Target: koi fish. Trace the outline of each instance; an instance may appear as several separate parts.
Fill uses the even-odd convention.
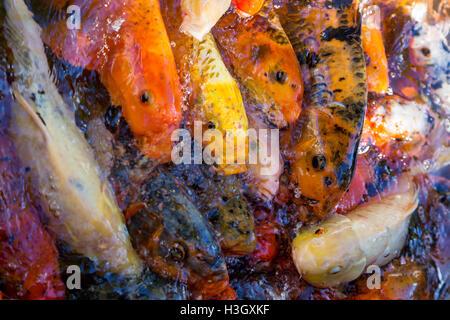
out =
[[[425,85],[429,92],[422,90],[422,95],[430,97],[433,105],[437,106],[437,110],[441,112],[443,117],[448,117],[450,113],[450,48],[448,42],[450,31],[450,23],[448,18],[447,20],[434,24],[430,24],[424,21],[417,22],[413,29],[413,36],[408,48],[408,53],[411,62],[417,71],[419,75],[420,82]]]
[[[40,223],[37,210],[28,204],[20,208],[9,199],[0,200],[0,270],[3,288],[9,297],[19,299],[44,300],[65,299],[65,286],[60,277],[58,261],[58,253],[53,239]],[[17,181],[11,182],[6,179],[2,184],[2,190],[6,192],[9,183],[17,183]],[[18,174],[13,171],[7,174]],[[8,153],[9,158],[12,153]]]
[[[357,1],[331,1],[320,0],[313,3],[309,1],[290,1],[280,12],[280,19],[301,64],[306,88],[304,103],[305,110],[298,123],[300,133],[293,134],[292,146],[286,156],[290,163],[290,179],[295,187],[301,202],[312,208],[311,212],[322,218],[329,214],[350,184],[355,167],[358,145],[363,125],[367,101],[366,72],[363,51],[361,45],[361,30],[357,12]]]
[[[126,122],[113,107],[99,112],[92,112],[87,121],[87,136],[100,159],[108,155],[102,165],[108,180],[111,181],[119,206],[124,212],[131,241],[144,262],[151,268],[152,276],[145,271],[137,277],[120,277],[116,287],[110,282],[100,285],[97,281],[87,288],[83,287],[84,294],[99,294],[100,299],[110,290],[122,297],[142,299],[143,295],[135,296],[141,290],[145,290],[145,296],[158,299],[174,299],[189,287],[188,291],[205,298],[218,293],[226,283],[219,280],[214,282],[214,270],[220,273],[221,268],[225,268],[221,262],[222,252],[212,247],[210,241],[215,241],[215,232],[207,218],[200,214],[193,199],[187,188],[181,183],[165,167],[157,167],[153,170],[154,165],[152,160],[141,154],[136,155],[136,148],[129,143],[133,136]],[[178,243],[189,258],[179,261],[162,249],[172,246],[177,247]],[[94,92],[85,92],[83,83],[74,83],[75,88],[82,93],[79,99],[93,101]],[[160,241],[153,243],[152,235],[157,236],[156,230],[161,230]],[[155,245],[156,250],[147,250],[144,244]],[[209,265],[210,261],[218,261],[219,265]],[[65,264],[78,264],[78,261],[69,261]],[[149,176],[149,171],[159,172]],[[197,255],[199,259],[192,258],[191,255]],[[174,295],[171,291],[181,291]],[[199,235],[198,239],[191,235]],[[226,271],[222,270],[226,279]],[[166,278],[163,282],[160,278]]]
[[[48,27],[44,35],[44,40],[58,56],[68,60],[72,65],[79,66],[98,71],[102,82],[108,90],[112,104],[122,106],[123,114],[138,142],[139,147],[147,156],[165,162],[170,160],[171,142],[171,133],[178,128],[182,118],[181,111],[182,101],[180,84],[170,44],[161,15],[159,0],[98,1],[78,0],[74,4],[80,7],[82,17],[81,22],[82,30],[68,30],[65,20]]]
[[[215,295],[227,289],[229,279],[226,265],[212,226],[207,219],[198,210],[190,199],[189,193],[177,179],[163,169],[157,168],[154,173],[144,182],[142,196],[137,198],[135,203],[130,206],[127,212],[128,227],[133,243],[139,254],[154,272],[164,277],[168,277],[186,284],[197,294],[203,297]]]
[[[371,201],[378,201],[387,196],[404,191],[400,189],[405,185],[401,183],[405,172],[405,163],[400,164],[393,155],[388,157],[379,152],[379,148],[371,145],[363,153],[359,153],[354,177],[347,191],[335,207],[335,213],[344,214],[356,208],[361,205]],[[412,176],[416,174],[412,172],[407,173]]]
[[[267,0],[261,10],[251,18],[243,19],[233,10],[229,10],[213,29],[213,33],[222,51],[225,63],[233,75],[239,82],[245,105],[250,129],[269,129],[274,126],[281,128],[295,121],[300,114],[303,91],[303,83],[299,65],[292,47],[278,20],[273,8],[272,1]],[[246,176],[247,184],[252,195],[269,202],[277,192],[279,187],[279,180],[282,170],[282,160],[280,155],[278,170],[270,170],[271,174],[264,173],[269,168],[260,161],[256,164],[249,164]],[[269,141],[258,140],[258,146],[249,146],[249,148],[256,148],[263,147],[267,150],[271,150]],[[269,166],[278,165],[272,162]]]
[[[141,271],[142,263],[132,247],[121,212],[108,182],[100,180],[100,170],[93,156],[90,147],[80,131],[76,126],[73,113],[67,107],[51,78],[42,40],[40,28],[32,18],[32,14],[22,0],[7,0],[5,4],[7,15],[5,34],[9,45],[14,55],[14,69],[16,78],[12,86],[17,103],[13,109],[13,126],[11,134],[21,160],[30,168],[42,200],[46,207],[49,229],[53,235],[69,245],[73,251],[83,254],[98,264],[101,271],[135,275]]]
[[[264,201],[271,201],[278,191],[280,183],[279,179],[283,170],[283,161],[281,153],[276,154],[272,154],[272,152],[277,152],[277,146],[272,147],[273,138],[279,138],[274,136],[279,133],[276,131],[274,132],[270,131],[270,127],[257,115],[249,112],[248,117],[250,128],[254,128],[262,130],[267,130],[268,134],[266,139],[258,139],[256,143],[250,143],[249,149],[255,153],[262,149],[267,151],[268,160],[265,164],[259,156],[256,164],[249,164],[247,172],[244,175],[244,180],[246,183],[249,193],[251,196]]]
[[[229,73],[223,62],[212,34],[208,33],[202,41],[193,40],[194,59],[191,71],[191,76],[194,88],[194,105],[201,105],[205,118],[208,122],[210,128],[218,129],[222,132],[223,136],[222,144],[214,142],[213,147],[216,149],[222,146],[223,156],[219,155],[217,159],[218,169],[222,171],[227,175],[245,172],[246,170],[245,162],[248,156],[248,146],[246,141],[246,137],[248,126],[248,122],[242,97],[238,86],[236,82]],[[231,158],[227,157],[227,149],[229,145],[233,146]],[[243,139],[241,146],[238,139]]]
[[[450,57],[450,51],[448,43],[448,38],[450,27],[448,16],[448,1],[441,1],[438,11],[434,10],[432,1],[424,0],[409,1],[405,0],[380,0],[377,4],[381,7],[382,19],[382,27],[389,67],[391,85],[394,93],[408,99],[416,99],[421,95],[432,104],[434,109],[444,117],[448,117],[450,110],[450,76],[450,65],[448,61]]]
[[[438,151],[438,146],[448,144],[450,136],[446,133],[440,120],[437,114],[433,112],[428,105],[419,100],[411,101],[407,100],[395,95],[391,95],[372,103],[372,109],[367,113],[363,130],[363,138],[380,147],[380,151],[384,154],[388,155],[392,158],[407,158],[415,157],[424,161],[427,157],[432,158],[429,154]]]
[[[198,145],[215,149],[223,147],[223,153],[215,152],[215,160],[217,169],[227,175],[239,173],[246,171],[245,161],[247,157],[247,145],[245,141],[240,142],[236,139],[240,134],[245,134],[248,127],[248,123],[244,105],[238,85],[229,72],[224,64],[220,53],[213,37],[210,33],[206,33],[200,41],[195,38],[180,32],[182,16],[182,11],[179,0],[164,1],[162,12],[167,28],[169,37],[174,44],[173,50],[182,84],[187,90],[183,90],[191,121],[202,121],[205,127],[219,130],[223,135],[223,139],[207,145],[205,141],[198,141]],[[226,157],[226,149],[228,145],[234,146],[233,150],[235,155],[231,159]],[[237,150],[241,147],[245,147],[241,150]]]
[[[247,200],[243,193],[243,185],[238,177],[234,175],[227,176],[223,176],[214,172],[211,167],[204,165],[176,165],[170,170],[173,175],[180,178],[188,188],[194,192],[195,196],[195,202],[198,208],[202,213],[206,214],[214,227],[219,239],[221,248],[225,256],[241,256],[251,253],[255,248],[256,241],[255,232],[254,219]]]
[[[380,94],[386,94],[389,87],[388,62],[387,59],[381,31],[381,26],[380,21],[381,17],[380,8],[376,5],[363,7],[362,20],[362,44],[366,62],[368,91]]]
[[[318,287],[330,287],[353,280],[360,276],[367,266],[374,264],[378,266],[384,266],[399,254],[405,242],[408,231],[409,218],[418,205],[418,193],[412,182],[408,178],[404,178],[400,192],[377,201],[373,201],[358,207],[345,215],[333,215],[317,225],[302,229],[294,240],[292,246],[292,256],[297,269],[304,279],[311,284]]]
[[[241,91],[243,95],[247,95],[246,102],[248,106],[247,113],[257,113],[269,124],[281,128],[285,127],[296,120],[300,114],[303,91],[303,84],[300,67],[290,42],[283,30],[276,14],[271,0],[266,0],[262,9],[254,16],[246,19],[242,18],[232,9],[225,14],[213,29],[213,33],[222,51],[225,63],[232,74],[238,81],[242,87]],[[248,90],[248,94],[243,92]]]

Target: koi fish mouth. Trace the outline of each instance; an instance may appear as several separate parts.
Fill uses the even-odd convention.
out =
[[[172,146],[171,135],[175,128],[169,132],[160,135],[142,136],[138,138],[138,143],[140,148],[144,154],[153,159],[158,159],[158,163],[168,163],[171,159]]]
[[[194,294],[198,294],[205,298],[209,298],[219,296],[230,287],[229,282],[229,277],[227,272],[217,272],[210,276],[203,279],[205,281],[198,281],[196,286],[192,287]]]

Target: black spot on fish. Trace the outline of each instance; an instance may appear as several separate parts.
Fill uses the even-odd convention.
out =
[[[298,59],[301,65],[305,65],[309,67],[308,68],[312,69],[315,68],[320,61],[320,59],[317,53],[307,50],[303,51],[302,51],[298,57]]]
[[[350,167],[347,163],[343,163],[341,167],[339,168],[337,176],[338,180],[338,185],[343,189],[347,189],[352,179],[353,175],[354,166]]]
[[[79,191],[83,191],[84,190],[84,186],[77,180],[72,178],[70,180],[69,178],[69,183],[76,187]]]
[[[321,154],[322,155],[317,155],[313,157],[312,162],[313,167],[317,170],[320,171],[324,170],[326,165],[326,158],[325,156]]]
[[[358,35],[359,33],[358,28],[350,27],[341,27],[337,28],[329,27],[321,33],[322,39],[322,40],[326,41],[330,41],[334,39],[341,41],[344,41],[348,43],[351,43],[355,41],[358,41]]]
[[[44,125],[45,127],[46,125],[46,124],[44,120],[39,112],[37,112],[37,114],[39,118],[42,122]]]
[[[259,46],[252,46],[251,52],[250,55],[251,60],[256,63],[257,62],[261,59],[265,57],[266,55],[271,53],[271,50],[269,45],[261,45]]]
[[[319,203],[318,200],[317,200],[310,198],[306,197],[303,195],[301,195],[300,198],[309,205],[312,206],[314,206],[318,204]]]
[[[325,2],[325,6],[330,9],[334,8],[338,9],[346,7],[351,6],[353,2],[353,0],[329,0]]]

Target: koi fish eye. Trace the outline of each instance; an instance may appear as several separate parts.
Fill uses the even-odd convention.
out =
[[[329,274],[332,275],[334,275],[340,272],[342,268],[340,267],[342,266],[338,266],[334,267],[329,270]]]
[[[186,248],[182,243],[178,242],[175,242],[169,250],[169,254],[172,259],[176,261],[182,261],[186,258],[186,254],[187,252]]]
[[[286,82],[287,78],[287,73],[283,71],[277,71],[275,77],[276,81],[281,84],[284,84]]]
[[[429,57],[431,52],[430,51],[427,47],[422,47],[420,50],[423,56],[425,57]]]
[[[319,236],[325,233],[327,231],[323,228],[320,228],[316,229],[314,233],[315,235]]]
[[[152,93],[148,91],[144,91],[141,95],[140,99],[143,104],[149,105],[151,104],[153,99],[152,94]]]

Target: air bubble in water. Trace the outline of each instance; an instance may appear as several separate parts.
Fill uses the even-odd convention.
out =
[[[358,149],[358,154],[363,154],[369,151],[370,147],[370,145],[366,143],[363,143],[363,142],[359,144]]]
[[[430,160],[426,159],[428,160],[424,160],[423,163],[422,163],[425,170],[429,170],[431,166],[431,164]]]

